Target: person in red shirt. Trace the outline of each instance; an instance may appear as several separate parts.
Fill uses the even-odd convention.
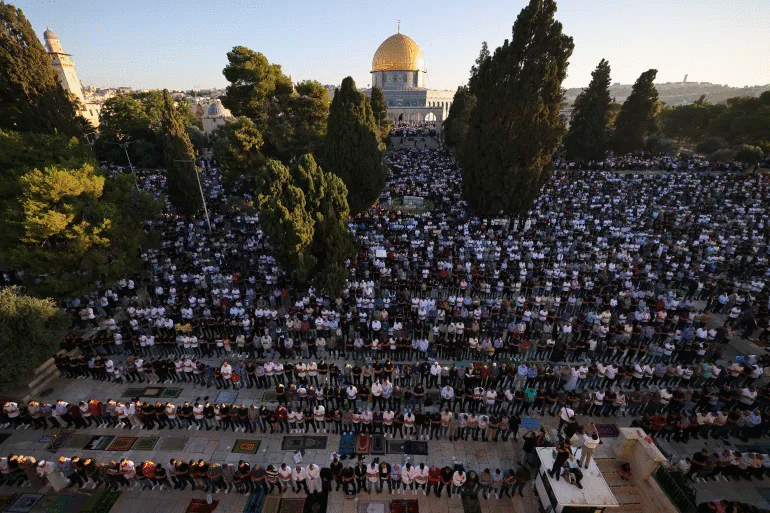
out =
[[[434,465],[430,467],[428,475],[427,492],[429,495],[432,490],[438,494],[438,490],[439,484],[441,480],[441,468]]]

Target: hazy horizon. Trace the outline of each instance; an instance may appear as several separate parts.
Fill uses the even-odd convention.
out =
[[[177,90],[220,88],[228,85],[221,72],[227,63],[226,52],[240,44],[262,53],[296,81],[311,79],[327,84],[338,84],[349,74],[362,89],[370,84],[371,59],[379,44],[397,31],[397,22],[401,19],[401,30],[422,48],[428,70],[429,88],[452,90],[466,82],[483,40],[494,50],[510,37],[511,28],[526,0],[509,3],[498,0],[471,2],[446,1],[436,10],[429,3],[400,1],[369,5],[334,2],[306,5],[292,0],[276,5],[242,7],[224,0],[210,7],[200,2],[165,1],[162,5],[147,0],[119,3],[99,3],[86,0],[31,0],[10,2],[23,10],[41,40],[47,27],[58,35],[65,52],[71,53],[81,82],[97,87],[167,88]],[[561,0],[556,17],[564,25],[564,33],[574,38],[575,47],[563,88],[585,87],[596,64],[604,57],[611,63],[613,83],[630,84],[646,69],[658,68],[657,83],[680,82],[688,74],[688,82],[708,82],[738,87],[770,84],[770,68],[760,34],[767,32],[762,23],[770,17],[770,2],[755,0],[714,2],[710,5],[688,0],[651,0],[647,3],[603,0],[586,3],[575,0]]]

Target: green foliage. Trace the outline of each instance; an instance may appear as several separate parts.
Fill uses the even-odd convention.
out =
[[[310,153],[300,157],[291,169],[272,159],[262,169],[256,181],[258,193],[256,203],[263,221],[262,225],[283,266],[294,271],[297,279],[302,283],[312,283],[321,290],[336,295],[344,288],[347,270],[343,262],[355,252],[354,240],[345,225],[349,215],[344,184],[338,177],[321,169]]]
[[[658,93],[654,85],[657,70],[651,69],[641,74],[633,86],[631,93],[622,106],[615,123],[615,132],[611,142],[616,153],[623,154],[638,151],[644,148],[644,141],[646,136],[659,132],[658,117],[661,107],[658,97]]]
[[[169,200],[179,214],[186,215],[194,215],[203,207],[198,180],[198,169],[194,161],[195,153],[183,123],[182,117],[168,91],[164,90],[164,104],[162,116],[163,144]]]
[[[736,161],[743,162],[749,164],[755,164],[759,163],[762,159],[764,155],[762,149],[758,147],[744,144],[739,146],[735,148],[736,152],[735,159]]]
[[[4,390],[25,384],[32,380],[35,369],[57,351],[68,324],[66,316],[51,299],[40,299],[23,294],[15,286],[0,290],[0,389]]]
[[[725,148],[717,151],[710,155],[710,158],[718,162],[731,162],[736,160],[737,151],[733,149]]]
[[[713,105],[705,102],[704,97],[692,104],[663,109],[660,113],[661,126],[663,133],[670,137],[675,137],[682,140],[700,141],[707,135],[711,122],[725,110],[726,105]]]
[[[325,136],[329,105],[326,89],[317,81],[305,81],[298,84],[294,90],[290,78],[283,74],[279,65],[269,63],[266,56],[239,45],[227,54],[229,63],[222,72],[230,83],[222,99],[223,105],[231,110],[234,115],[251,119],[262,140],[260,150],[265,158],[272,158],[287,163],[296,157],[309,152],[317,154],[320,150]]]
[[[463,172],[463,195],[472,211],[478,214],[496,214],[502,212],[515,216],[529,209],[553,170],[552,155],[560,144],[565,128],[559,116],[559,109],[564,96],[561,86],[574,45],[571,38],[563,34],[561,24],[554,19],[557,4],[552,0],[532,0],[520,13],[513,27],[511,42],[507,41],[488,58],[483,57],[469,83],[469,91],[478,100],[470,115],[469,126],[460,161]]]
[[[164,95],[163,91],[150,91],[146,92],[117,95],[106,100],[100,113],[100,136],[96,141],[97,154],[111,162],[127,164],[125,149],[115,144],[119,142],[134,141],[126,148],[133,164],[138,167],[162,167],[164,163],[163,142],[163,127]],[[195,142],[194,147],[200,150],[205,146],[205,138],[203,134],[201,121],[196,118],[189,104],[184,101],[176,102],[176,109],[191,140]]]
[[[698,143],[696,147],[697,152],[705,155],[709,155],[721,149],[725,149],[729,147],[729,145],[727,141],[720,137],[712,137]]]
[[[9,4],[0,1],[0,129],[47,134],[62,133],[70,136],[82,134],[88,125],[86,121],[77,115],[75,104],[59,83],[57,73],[53,67],[48,55],[22,11]]]
[[[662,154],[675,155],[679,149],[679,145],[667,138],[661,133],[656,134],[651,134],[645,138],[644,147],[645,151],[654,154]]]
[[[387,116],[387,104],[382,90],[380,86],[374,85],[371,91],[371,105],[374,117],[377,124],[380,125]]]
[[[470,92],[468,86],[459,86],[455,94],[446,119],[442,125],[447,146],[454,150],[459,160],[462,160],[461,154],[464,142],[467,135],[471,113],[476,103],[476,98]]]
[[[770,95],[766,91],[759,98],[743,97],[732,98],[727,101],[727,108],[716,117],[709,125],[708,135],[723,137],[732,145],[748,144],[759,147],[766,152],[770,152]]]
[[[376,202],[385,185],[386,172],[379,140],[379,134],[368,97],[357,90],[353,78],[347,77],[336,91],[330,109],[323,155],[324,168],[341,178],[347,188],[348,198],[351,213],[356,214],[365,210]]]
[[[568,158],[574,160],[586,160],[601,161],[605,159],[609,148],[610,132],[609,124],[611,99],[609,89],[611,81],[609,63],[603,58],[592,73],[592,79],[588,87],[579,94],[574,103],[570,126],[564,140],[565,151]]]
[[[213,136],[213,145],[214,155],[221,168],[225,181],[232,182],[242,175],[251,182],[267,160],[262,152],[264,141],[262,133],[253,121],[249,118],[242,116],[229,121],[218,129]]]

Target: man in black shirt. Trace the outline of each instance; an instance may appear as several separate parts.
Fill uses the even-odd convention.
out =
[[[441,479],[436,490],[436,496],[440,499],[442,490],[446,487],[448,494],[449,498],[453,497],[452,496],[451,491],[451,485],[454,472],[452,468],[448,466],[446,466],[441,469]]]

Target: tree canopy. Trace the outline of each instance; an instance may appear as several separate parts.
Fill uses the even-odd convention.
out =
[[[336,295],[344,288],[347,271],[344,261],[355,253],[353,239],[346,227],[349,211],[346,198],[347,192],[340,178],[321,169],[310,153],[301,157],[289,168],[277,161],[271,160],[263,167],[257,178],[257,204],[264,229],[272,246],[276,249],[279,260],[286,269],[293,270],[299,283],[312,283],[322,290]]]
[[[157,204],[150,194],[134,190],[134,176],[129,174],[106,177],[96,170],[94,160],[89,148],[78,140],[61,135],[27,134],[0,131],[0,169],[4,169],[0,199],[0,260],[12,267],[25,271],[27,290],[39,295],[74,295],[90,288],[95,281],[120,275],[128,269],[135,268],[139,261],[139,249],[145,241],[141,223],[159,212]]]
[[[270,63],[263,54],[241,46],[236,46],[228,54],[228,64],[222,72],[230,83],[222,99],[223,105],[231,110],[235,116],[249,118],[253,123],[253,130],[260,133],[260,153],[267,159],[276,159],[285,163],[308,152],[318,155],[324,140],[329,107],[328,95],[325,88],[316,81],[304,81],[293,87],[290,78],[283,74],[280,65]]]
[[[47,134],[61,133],[70,136],[82,134],[88,123],[81,117],[77,115],[77,107],[70,95],[59,84],[57,72],[53,67],[48,55],[22,11],[9,4],[0,1],[0,129]]]
[[[603,161],[607,155],[610,137],[610,106],[612,102],[609,90],[611,82],[609,63],[603,58],[593,72],[591,81],[588,87],[579,93],[573,105],[572,117],[569,128],[564,140],[564,145],[567,158],[574,160],[584,160]]]
[[[379,140],[379,134],[368,97],[357,90],[355,83],[351,77],[347,77],[336,91],[330,108],[326,137],[323,152],[323,168],[341,178],[347,188],[348,202],[352,214],[364,211],[376,202],[385,185],[386,171]]]
[[[459,86],[455,94],[446,119],[443,124],[442,128],[444,133],[446,145],[454,150],[459,160],[462,160],[461,152],[468,132],[470,116],[473,109],[476,103],[476,98],[470,92],[468,86]]]
[[[645,139],[648,135],[659,133],[659,124],[658,115],[661,108],[661,104],[658,99],[658,93],[654,83],[658,70],[651,69],[641,74],[633,86],[630,95],[623,104],[617,117],[615,125],[615,130],[612,140],[612,146],[616,153],[623,154],[644,149]]]
[[[127,163],[125,149],[115,143],[131,142],[126,148],[133,164],[139,167],[162,167],[164,163],[163,142],[163,130],[164,92],[157,90],[144,92],[117,95],[106,100],[100,113],[99,137],[96,141],[96,149],[99,156],[115,163]],[[202,141],[202,122],[195,117],[189,104],[185,101],[176,102],[176,109],[191,141]]]
[[[32,377],[34,370],[56,352],[68,326],[68,320],[66,316],[51,299],[40,299],[23,294],[20,290],[13,286],[0,290],[0,389],[4,390],[28,382]]]
[[[185,215],[195,215],[203,206],[198,180],[198,168],[194,161],[196,157],[193,146],[185,129],[182,118],[168,90],[163,90],[164,104],[162,115],[164,156],[167,173],[167,187],[169,200],[178,213]]]
[[[531,0],[519,15],[513,27],[511,41],[506,40],[489,58],[482,54],[469,83],[471,93],[477,100],[470,114],[469,126],[460,161],[463,173],[463,195],[472,211],[479,214],[496,214],[502,212],[515,215],[527,211],[552,173],[552,155],[559,145],[565,130],[558,113],[563,99],[562,82],[566,76],[568,61],[574,46],[571,38],[562,33],[562,25],[554,19],[557,4],[552,0]]]

